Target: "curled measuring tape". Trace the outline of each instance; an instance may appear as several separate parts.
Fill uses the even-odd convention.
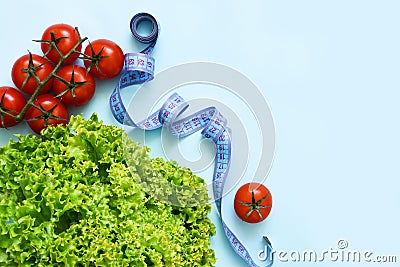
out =
[[[213,193],[218,213],[220,217],[224,232],[235,252],[246,261],[249,266],[255,267],[259,267],[251,257],[249,252],[225,223],[222,213],[222,205],[224,186],[228,173],[231,160],[231,132],[227,125],[227,121],[215,107],[206,108],[184,118],[176,120],[188,107],[188,105],[181,96],[176,93],[172,94],[166,101],[161,108],[142,121],[135,123],[129,115],[122,101],[120,90],[129,86],[143,83],[154,78],[154,59],[151,55],[158,37],[158,25],[154,17],[146,13],[139,13],[133,17],[130,24],[131,30],[136,39],[140,42],[150,44],[144,50],[139,53],[129,53],[125,55],[125,65],[120,79],[110,98],[110,105],[112,113],[118,122],[126,125],[140,128],[144,130],[153,130],[161,127],[165,127],[177,138],[185,137],[194,133],[200,131],[203,137],[210,140],[215,144],[217,153],[216,152],[213,179]],[[149,20],[152,24],[152,33],[148,36],[142,36],[137,33],[137,25],[144,20]],[[265,267],[272,266],[273,262],[272,245],[265,236],[266,245],[265,258]]]
[[[130,118],[122,101],[121,94],[121,90],[129,86],[143,83],[152,80],[154,76],[154,65],[155,61],[151,54],[155,46],[158,36],[159,29],[157,22],[153,16],[147,13],[137,13],[131,20],[130,25],[131,31],[137,40],[140,42],[149,45],[139,53],[129,53],[125,54],[125,62],[120,79],[110,98],[110,107],[113,115],[120,124],[127,124],[130,126],[136,126]],[[148,36],[142,36],[137,31],[137,27],[141,21],[150,21],[152,25],[152,33]]]

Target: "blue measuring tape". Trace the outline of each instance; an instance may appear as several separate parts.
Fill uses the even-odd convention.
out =
[[[139,53],[129,53],[125,54],[125,62],[120,79],[110,98],[110,107],[114,116],[119,123],[131,126],[137,126],[129,116],[124,105],[123,104],[120,91],[128,86],[140,84],[153,79],[154,77],[154,65],[155,61],[151,54],[155,46],[158,36],[158,23],[152,15],[145,13],[138,13],[131,19],[130,26],[131,31],[135,38],[140,42],[149,45]],[[148,36],[143,36],[137,33],[137,28],[138,24],[146,20],[152,22],[152,33]],[[157,124],[153,128],[149,127],[141,128],[150,130],[155,129],[162,125],[158,122],[154,121],[153,124]]]
[[[231,160],[231,133],[229,127],[227,127],[227,121],[215,107],[206,108],[180,120],[176,120],[188,107],[188,105],[181,96],[176,93],[172,94],[165,102],[161,108],[144,120],[137,123],[135,123],[129,115],[123,103],[121,95],[121,90],[129,86],[143,83],[154,79],[154,65],[155,61],[151,54],[155,46],[158,35],[158,23],[152,15],[145,13],[138,13],[131,19],[130,26],[131,32],[138,41],[142,43],[149,44],[145,49],[138,53],[127,53],[125,56],[125,65],[118,84],[112,93],[110,99],[110,107],[113,115],[119,123],[145,130],[153,130],[161,127],[165,127],[177,138],[181,138],[192,134],[200,130],[203,137],[213,141],[217,149],[213,177],[213,193],[218,213],[226,236],[235,252],[246,261],[249,266],[254,267],[259,267],[251,257],[248,251],[226,224],[223,219],[222,212],[222,199],[225,182],[227,177]],[[138,24],[146,20],[152,23],[152,32],[147,36],[142,36],[138,34],[137,29]],[[268,238],[263,237],[267,244],[266,259],[266,267],[272,266],[273,262],[272,246]]]

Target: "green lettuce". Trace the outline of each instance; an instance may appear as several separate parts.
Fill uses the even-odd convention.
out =
[[[72,116],[68,127],[49,127],[43,131],[40,137],[32,135],[17,135],[17,139],[0,148],[0,266],[213,266],[216,260],[214,251],[210,247],[210,236],[215,235],[215,227],[207,216],[211,209],[209,204],[202,202],[198,205],[187,207],[174,206],[161,201],[149,194],[143,188],[143,177],[161,179],[178,186],[187,186],[196,188],[198,196],[203,200],[207,198],[206,182],[185,168],[181,168],[176,162],[167,162],[160,158],[149,158],[149,149],[127,138],[123,130],[114,126],[104,125],[94,113],[87,121],[81,116]],[[129,151],[129,165],[123,147]]]

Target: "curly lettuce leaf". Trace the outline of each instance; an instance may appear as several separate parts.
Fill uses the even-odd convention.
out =
[[[124,132],[117,127],[104,125],[95,114],[87,121],[81,116],[72,116],[68,127],[50,127],[42,131],[41,138],[31,135],[21,136],[0,149],[0,266],[213,266],[216,260],[214,251],[210,247],[210,236],[215,234],[215,228],[207,216],[211,209],[209,203],[187,208],[169,205],[153,197],[144,191],[141,185],[143,175],[152,176],[170,183],[196,188],[203,198],[207,198],[206,185],[202,179],[174,162],[167,162],[159,158],[153,159],[148,156],[149,149],[131,141],[129,147],[132,153],[130,160],[135,160],[135,168],[129,168],[124,155],[122,141]]]

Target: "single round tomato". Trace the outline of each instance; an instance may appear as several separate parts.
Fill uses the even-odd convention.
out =
[[[13,118],[5,114],[4,112],[17,116],[22,110],[26,104],[26,100],[22,93],[16,89],[8,86],[2,86],[0,89],[0,128],[4,128],[11,127],[16,125],[20,122]]]
[[[68,65],[61,68],[57,72],[57,76],[65,80],[63,81],[55,79],[53,84],[54,92],[62,101],[65,104],[69,106],[80,106],[84,105],[90,101],[94,95],[96,86],[95,80],[90,73],[87,73],[86,69],[80,66],[76,65]]]
[[[246,222],[253,223],[261,222],[266,219],[270,212],[272,207],[272,199],[271,194],[268,188],[261,184],[252,182],[254,183],[247,183],[240,187],[235,196],[234,201],[234,207],[235,211],[239,218]]]
[[[54,24],[56,25],[49,26],[44,32],[42,36],[41,42],[41,49],[46,56],[53,62],[57,64],[60,60],[60,56],[55,48],[50,45],[49,41],[54,41],[62,55],[64,56],[73,49],[73,47],[77,45],[79,41],[79,36],[77,30],[73,27],[67,24]],[[64,62],[64,64],[68,64],[74,62],[78,57],[82,47],[83,46],[79,45],[74,53],[69,56]]]
[[[51,74],[54,69],[53,65],[46,59],[41,56],[34,54],[26,54],[17,59],[13,65],[11,73],[12,79],[16,87],[28,94],[31,95],[35,92],[38,86],[38,82],[33,75],[36,74],[40,81],[45,80]],[[53,83],[52,77],[46,84],[44,84],[39,93],[45,93],[49,91],[52,87]]]
[[[89,69],[91,74],[96,77],[103,80],[112,78],[118,75],[121,71],[124,65],[124,55],[122,49],[115,43],[109,40],[103,39],[99,39],[92,42],[85,48],[84,53],[87,57],[84,61],[85,66]]]
[[[55,126],[59,124],[66,125],[69,117],[67,107],[58,99],[50,94],[44,94],[38,96],[34,101],[35,106],[31,106],[27,111],[25,117],[31,129],[35,132],[39,134],[43,128],[45,128],[50,125]]]

